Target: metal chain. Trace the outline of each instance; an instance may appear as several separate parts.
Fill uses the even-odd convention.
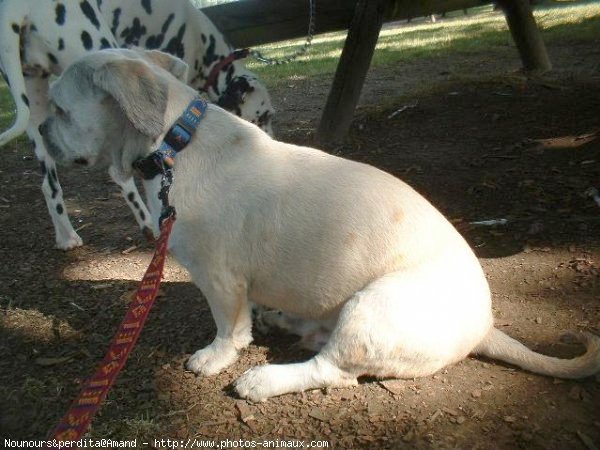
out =
[[[291,55],[284,58],[270,58],[265,56],[257,50],[251,50],[250,53],[253,57],[259,61],[269,65],[280,65],[290,63],[307,52],[312,43],[315,31],[315,20],[316,10],[315,6],[316,0],[309,0],[309,22],[307,38],[302,47]]]

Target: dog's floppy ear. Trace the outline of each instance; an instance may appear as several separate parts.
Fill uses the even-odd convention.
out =
[[[153,138],[158,137],[164,130],[164,115],[166,110],[168,92],[166,84],[152,70],[148,63],[140,59],[120,59],[107,62],[98,68],[93,74],[93,83],[110,95],[119,105],[134,127],[143,134]]]
[[[143,56],[153,63],[161,67],[169,72],[179,80],[187,84],[188,72],[188,65],[183,60],[164,52],[157,50],[150,50],[148,51],[142,50]]]

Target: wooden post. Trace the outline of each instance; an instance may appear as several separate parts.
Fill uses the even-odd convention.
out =
[[[524,69],[528,71],[539,71],[541,72],[550,70],[552,66],[547,51],[539,30],[534,19],[529,0],[497,0],[504,11],[508,25],[522,60]]]
[[[326,142],[330,143],[339,141],[348,131],[375,48],[383,22],[384,13],[389,2],[385,0],[359,0],[356,5],[353,18],[342,53],[317,133],[317,140],[322,143]]]

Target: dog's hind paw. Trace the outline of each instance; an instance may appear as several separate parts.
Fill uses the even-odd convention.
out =
[[[234,363],[238,358],[238,352],[233,345],[229,345],[222,342],[213,342],[212,344],[194,353],[186,363],[186,368],[191,371],[199,375],[208,376],[217,374],[227,367]]]
[[[241,375],[235,383],[235,389],[239,396],[254,402],[264,402],[267,398],[287,392],[287,390],[279,391],[276,386],[284,380],[279,380],[273,379],[274,372],[278,372],[274,365],[265,365],[257,367],[251,368]]]
[[[326,387],[347,387],[356,385],[357,381],[354,375],[343,371],[322,357],[318,356],[302,363],[277,365],[269,364],[252,368],[245,372],[235,383],[235,389],[241,397],[255,402],[264,401],[271,397],[288,393],[299,392],[309,389],[316,389]]]

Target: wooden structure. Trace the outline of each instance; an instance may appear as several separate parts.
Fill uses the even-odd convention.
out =
[[[383,22],[412,18],[478,6],[489,2],[482,0],[316,0],[316,34],[347,29],[348,34],[317,134],[318,141],[327,142],[337,141],[345,135],[350,125],[381,29]],[[253,46],[306,36],[309,22],[308,11],[308,0],[245,0],[202,9],[234,45],[239,48]],[[551,65],[542,39],[534,20],[529,0],[497,0],[505,13],[510,30],[526,70],[544,71],[550,69]]]

